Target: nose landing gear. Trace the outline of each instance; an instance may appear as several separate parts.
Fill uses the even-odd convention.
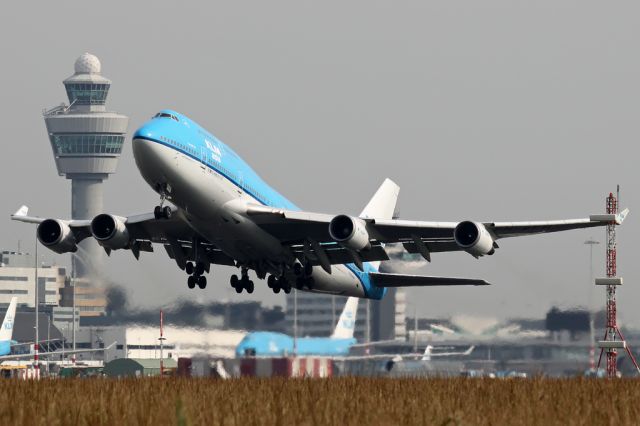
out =
[[[166,183],[164,184],[158,185],[157,189],[160,194],[160,204],[154,208],[154,216],[156,220],[163,219],[170,219],[172,215],[172,209],[168,206],[164,206],[164,203],[167,198],[167,195],[170,189]]]

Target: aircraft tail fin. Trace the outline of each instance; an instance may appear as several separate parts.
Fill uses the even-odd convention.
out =
[[[424,353],[422,358],[420,359],[423,361],[430,361],[433,348],[433,346],[429,345],[427,345],[427,346]]]
[[[360,214],[360,217],[365,218],[389,219],[393,218],[400,189],[400,187],[390,179],[386,178]],[[373,261],[375,262],[370,262],[376,269],[379,268],[380,261]]]
[[[349,297],[346,302],[344,310],[341,314],[335,329],[331,337],[331,338],[342,339],[348,339],[353,338],[356,320],[356,316],[359,298],[355,297]]]
[[[12,297],[0,330],[0,341],[10,341],[12,338],[13,328],[17,303],[17,297]]]
[[[394,182],[387,178],[381,185],[360,214],[360,217],[367,218],[392,219],[395,210],[400,187]]]

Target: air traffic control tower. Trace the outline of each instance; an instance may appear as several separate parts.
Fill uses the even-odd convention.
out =
[[[101,75],[101,63],[97,57],[85,52],[75,62],[75,74],[63,81],[69,101],[69,105],[63,104],[44,112],[44,118],[59,175],[71,180],[72,192],[71,203],[73,219],[91,219],[98,214],[103,213],[103,183],[111,174],[115,173],[128,125],[128,117],[106,110],[105,105],[111,81]],[[100,272],[105,254],[93,239],[87,238],[81,244],[77,254],[72,257],[72,268],[74,276],[81,280],[87,277],[93,272]]]

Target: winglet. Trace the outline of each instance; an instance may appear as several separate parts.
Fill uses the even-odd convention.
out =
[[[616,219],[615,220],[617,225],[621,225],[629,213],[629,209],[627,208],[621,212],[616,215]]]
[[[12,216],[13,217],[26,217],[28,214],[29,209],[26,205],[22,205]]]

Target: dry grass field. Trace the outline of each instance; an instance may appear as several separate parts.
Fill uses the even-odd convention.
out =
[[[386,379],[340,378],[331,380],[243,379],[220,381],[205,379],[68,379],[31,382],[12,380],[0,380],[0,418],[3,424],[30,425],[169,425],[173,424],[244,425],[392,425],[429,424],[437,425],[600,424],[640,424],[640,380],[533,379],[527,380],[463,379]]]

